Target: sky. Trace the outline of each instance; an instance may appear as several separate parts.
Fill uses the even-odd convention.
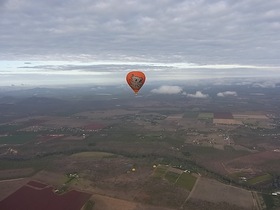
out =
[[[204,78],[267,77],[280,78],[280,0],[274,0],[166,0],[75,0],[0,0],[0,86],[9,85],[37,85],[78,84],[86,83],[93,84],[120,84],[125,81],[124,77],[130,70],[139,69],[147,75],[147,82],[173,80],[171,81],[198,79]]]

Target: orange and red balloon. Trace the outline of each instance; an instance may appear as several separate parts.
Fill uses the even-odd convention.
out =
[[[143,72],[139,71],[132,71],[128,73],[126,77],[126,80],[129,86],[130,86],[136,95],[138,92],[144,84],[146,79],[145,74]]]

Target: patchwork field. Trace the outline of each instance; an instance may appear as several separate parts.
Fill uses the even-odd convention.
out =
[[[155,95],[151,94],[127,97],[124,92],[118,95],[90,93],[81,96],[79,90],[76,96],[62,96],[67,98],[64,103],[59,103],[55,111],[45,102],[58,103],[47,98],[31,97],[29,102],[22,108],[22,97],[17,105],[9,107],[10,111],[5,114],[5,110],[1,109],[5,118],[1,118],[0,135],[0,202],[14,193],[25,192],[28,196],[40,201],[38,197],[41,193],[61,205],[56,199],[54,191],[61,196],[85,190],[87,194],[94,195],[85,202],[85,210],[105,210],[109,209],[122,210],[199,210],[203,209],[214,210],[257,210],[257,194],[261,192],[271,192],[263,196],[269,210],[271,203],[271,193],[279,189],[280,131],[279,98],[277,94],[273,94],[274,100],[259,99],[260,95],[249,98],[243,94],[250,95],[246,86],[244,93],[235,86],[238,97],[217,97],[217,93],[222,87],[216,85],[211,88],[204,88],[203,92],[210,97],[204,99],[187,97],[181,94],[171,95]],[[256,189],[253,193],[244,189],[246,187]],[[228,182],[241,188],[226,185]],[[75,200],[79,195],[74,193],[76,197],[70,199]],[[275,88],[270,90],[278,93]],[[194,91],[198,87],[192,87]],[[80,204],[77,208],[82,209]]]

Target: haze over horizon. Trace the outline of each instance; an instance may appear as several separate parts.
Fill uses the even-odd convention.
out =
[[[8,0],[1,0],[0,5],[0,27],[5,30],[0,31],[0,72],[1,86],[14,85],[26,85],[91,84],[122,84],[127,71],[138,69],[146,73],[149,81],[186,80],[205,78],[238,78],[245,77],[268,78],[280,78],[280,63],[279,59],[280,49],[280,1],[271,1],[249,0],[245,1],[213,0],[209,1],[203,0],[190,1],[180,0],[163,0],[151,1],[129,0],[120,2],[115,0],[96,1],[82,0],[78,1]]]

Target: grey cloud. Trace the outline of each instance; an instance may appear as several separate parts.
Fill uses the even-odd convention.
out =
[[[237,96],[237,92],[235,91],[224,91],[226,92],[221,92],[217,93],[217,96],[222,97],[233,96]]]
[[[167,71],[165,67],[160,64],[139,63],[117,63],[111,62],[113,63],[107,62],[109,63],[103,62],[98,62],[94,64],[88,63],[81,64],[81,63],[74,64],[70,64],[50,65],[30,65],[33,63],[25,62],[25,66],[16,67],[20,69],[43,71],[47,70],[54,71],[74,71],[78,70],[85,71],[97,71],[121,72],[125,72],[134,69],[143,69],[153,71]]]
[[[263,82],[257,82],[252,84],[253,87],[270,88],[274,88],[278,85],[274,82],[270,81],[265,81]]]
[[[181,87],[177,86],[174,86],[165,85],[161,86],[158,88],[151,90],[152,93],[159,94],[177,94],[182,93],[183,89]]]
[[[0,27],[5,29],[0,31],[0,42],[1,48],[0,57],[10,59],[15,57],[28,58],[37,57],[45,59],[60,59],[68,55],[78,58],[80,54],[88,54],[90,59],[111,59],[117,57],[125,59],[132,56],[136,59],[152,59],[166,61],[171,60],[201,63],[232,63],[279,64],[280,44],[279,38],[280,28],[279,16],[280,1],[272,1],[250,0],[247,1],[213,0],[186,1],[182,0],[157,0],[153,1],[143,0],[124,1],[120,2],[116,0],[92,1],[88,0],[70,1],[58,1],[30,0],[24,1],[10,0],[2,4],[2,10],[0,16]]]
[[[210,96],[208,94],[204,94],[200,91],[196,91],[196,93],[194,94],[187,94],[187,97],[194,98],[207,98]]]
[[[7,2],[7,0],[0,0],[0,10],[1,8],[1,7],[5,6],[5,5]]]

